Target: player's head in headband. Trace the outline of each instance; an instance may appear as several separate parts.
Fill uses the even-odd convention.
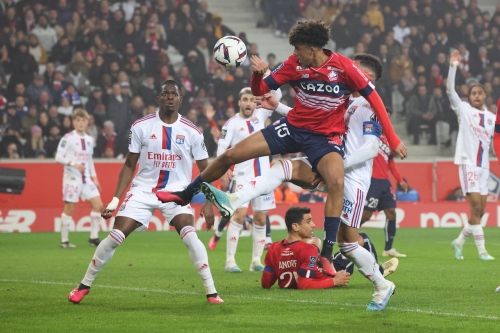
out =
[[[376,81],[381,78],[382,74],[382,65],[378,57],[370,54],[364,53],[359,53],[354,55],[353,59],[356,65],[368,74],[370,78],[374,81]]]
[[[318,67],[324,63],[329,57],[323,52],[323,48],[328,42],[330,38],[329,27],[321,21],[305,21],[303,22],[299,22],[292,27],[289,34],[289,42],[294,48],[294,54],[297,58],[301,66],[305,68],[310,67]]]
[[[484,86],[480,84],[476,83],[473,83],[469,88],[469,102],[471,106],[477,109],[482,110],[484,109],[484,106],[486,98],[486,91]]]
[[[287,210],[285,217],[285,222],[287,229],[289,233],[293,233],[302,238],[308,238],[312,237],[315,225],[314,224],[310,212],[310,208],[304,207],[292,207]]]
[[[160,92],[156,99],[156,103],[158,104],[160,113],[163,114],[170,115],[174,113],[177,113],[179,109],[182,102],[182,97],[180,91],[180,85],[176,81],[172,80],[166,80],[161,83],[160,88]]]

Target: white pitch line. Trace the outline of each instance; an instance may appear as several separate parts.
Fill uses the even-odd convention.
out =
[[[230,294],[224,294],[224,297],[244,299],[251,299],[267,301],[275,301],[324,305],[328,305],[354,307],[366,307],[366,305],[358,304],[333,302],[309,300],[286,299],[282,298],[261,297],[257,296],[246,296]],[[457,317],[479,319],[500,320],[499,316],[476,315],[472,315],[460,313],[448,312],[440,312],[429,310],[402,308],[388,306],[386,309],[401,312],[408,312],[440,316]],[[175,295],[195,295],[202,296],[202,293],[183,291],[174,291],[162,289],[154,289],[134,287],[115,286],[105,285],[94,285],[99,288],[112,289],[158,293],[163,293]],[[7,279],[0,279],[0,282],[29,283],[32,284],[60,285],[69,286],[74,286],[76,283],[62,282],[29,280]]]

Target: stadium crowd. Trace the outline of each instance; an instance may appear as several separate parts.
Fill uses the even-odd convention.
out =
[[[0,109],[2,113],[0,156],[7,158],[52,158],[62,135],[72,129],[70,115],[74,107],[84,107],[91,116],[88,132],[96,141],[95,157],[121,158],[127,151],[128,130],[133,121],[154,111],[158,84],[168,78],[177,80],[182,86],[183,101],[181,112],[203,131],[210,156],[215,156],[220,129],[227,119],[236,113],[239,89],[249,85],[250,61],[230,73],[213,60],[212,47],[220,37],[237,34],[224,24],[221,16],[210,12],[206,1],[188,0],[127,1],[89,0],[0,0]],[[385,103],[406,119],[408,132],[418,145],[421,130],[426,127],[431,136],[429,144],[436,141],[436,124],[446,125],[445,145],[450,143],[449,134],[458,129],[457,118],[451,109],[444,89],[447,75],[450,49],[458,48],[463,59],[457,78],[457,91],[466,99],[469,84],[474,81],[484,84],[488,95],[487,107],[495,112],[495,102],[500,96],[500,8],[492,15],[479,9],[475,0],[466,5],[462,0],[409,0],[401,1],[379,0],[260,0],[265,19],[257,25],[274,27],[277,38],[285,37],[292,24],[301,19],[320,19],[331,25],[331,48],[347,56],[360,52],[368,52],[380,56],[386,73],[376,86]],[[283,102],[292,105],[295,94],[291,87],[283,87]],[[242,31],[238,36],[247,43],[248,55],[258,54],[258,45],[249,42]],[[272,70],[279,65],[275,55],[270,54],[265,57]]]

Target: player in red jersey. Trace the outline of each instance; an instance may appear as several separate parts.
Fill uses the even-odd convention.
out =
[[[493,141],[493,145],[495,153],[500,163],[500,115],[499,117],[500,111],[500,97],[497,103],[497,110],[496,117],[494,134]]]
[[[386,217],[385,234],[385,246],[382,256],[406,257],[406,255],[398,252],[392,247],[394,238],[396,234],[396,199],[389,178],[389,170],[395,178],[402,189],[406,192],[408,188],[399,171],[394,160],[394,153],[389,146],[386,136],[382,135],[380,139],[379,150],[378,155],[374,158],[372,175],[370,187],[365,200],[365,204],[361,224],[369,220],[375,210],[380,211],[384,211]],[[387,107],[387,112],[391,115],[391,110]]]
[[[332,253],[340,223],[340,216],[343,206],[344,180],[343,159],[344,155],[343,138],[345,131],[344,115],[350,94],[356,90],[369,102],[378,118],[392,148],[403,159],[407,152],[406,147],[395,134],[381,99],[367,75],[356,66],[353,61],[339,54],[323,49],[329,40],[329,28],[320,21],[306,21],[297,23],[291,30],[289,37],[290,44],[294,46],[294,53],[279,67],[263,80],[263,75],[268,69],[267,65],[257,57],[251,57],[253,71],[251,82],[253,95],[260,96],[289,82],[297,93],[294,103],[295,107],[287,116],[250,136],[214,160],[185,190],[178,192],[158,191],[157,196],[163,202],[173,202],[184,205],[188,204],[203,182],[212,182],[223,176],[230,166],[256,157],[299,152],[305,153],[312,165],[314,171],[318,171],[328,186],[329,191],[325,209],[325,219],[324,224],[325,240],[320,259],[325,272],[333,276],[335,272],[331,263]]]
[[[288,230],[288,234],[286,238],[280,242],[273,243],[268,250],[265,259],[265,266],[261,281],[262,288],[271,288],[277,280],[280,288],[301,289],[323,289],[348,285],[350,278],[350,274],[340,270],[334,278],[323,274],[318,268],[317,263],[319,247],[321,247],[321,241],[317,238],[313,236],[314,224],[310,213],[310,209],[305,207],[292,207],[286,211],[285,222]],[[311,242],[303,242],[307,238]]]

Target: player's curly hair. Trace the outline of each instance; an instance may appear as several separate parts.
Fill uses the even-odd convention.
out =
[[[306,45],[321,48],[325,46],[329,42],[330,36],[329,27],[323,22],[319,20],[317,21],[313,21],[309,21],[299,22],[292,27],[289,34],[289,41],[290,45],[294,46],[301,45]]]
[[[307,207],[291,207],[286,211],[285,216],[285,222],[287,229],[289,232],[293,230],[292,228],[292,224],[297,223],[301,224],[300,223],[303,219],[304,214],[309,214],[311,210]]]
[[[383,68],[381,62],[379,58],[373,55],[365,53],[359,53],[354,55],[353,60],[355,61],[359,61],[361,65],[361,66],[366,67],[373,71],[376,76],[375,81],[376,81],[382,77],[383,72]]]

